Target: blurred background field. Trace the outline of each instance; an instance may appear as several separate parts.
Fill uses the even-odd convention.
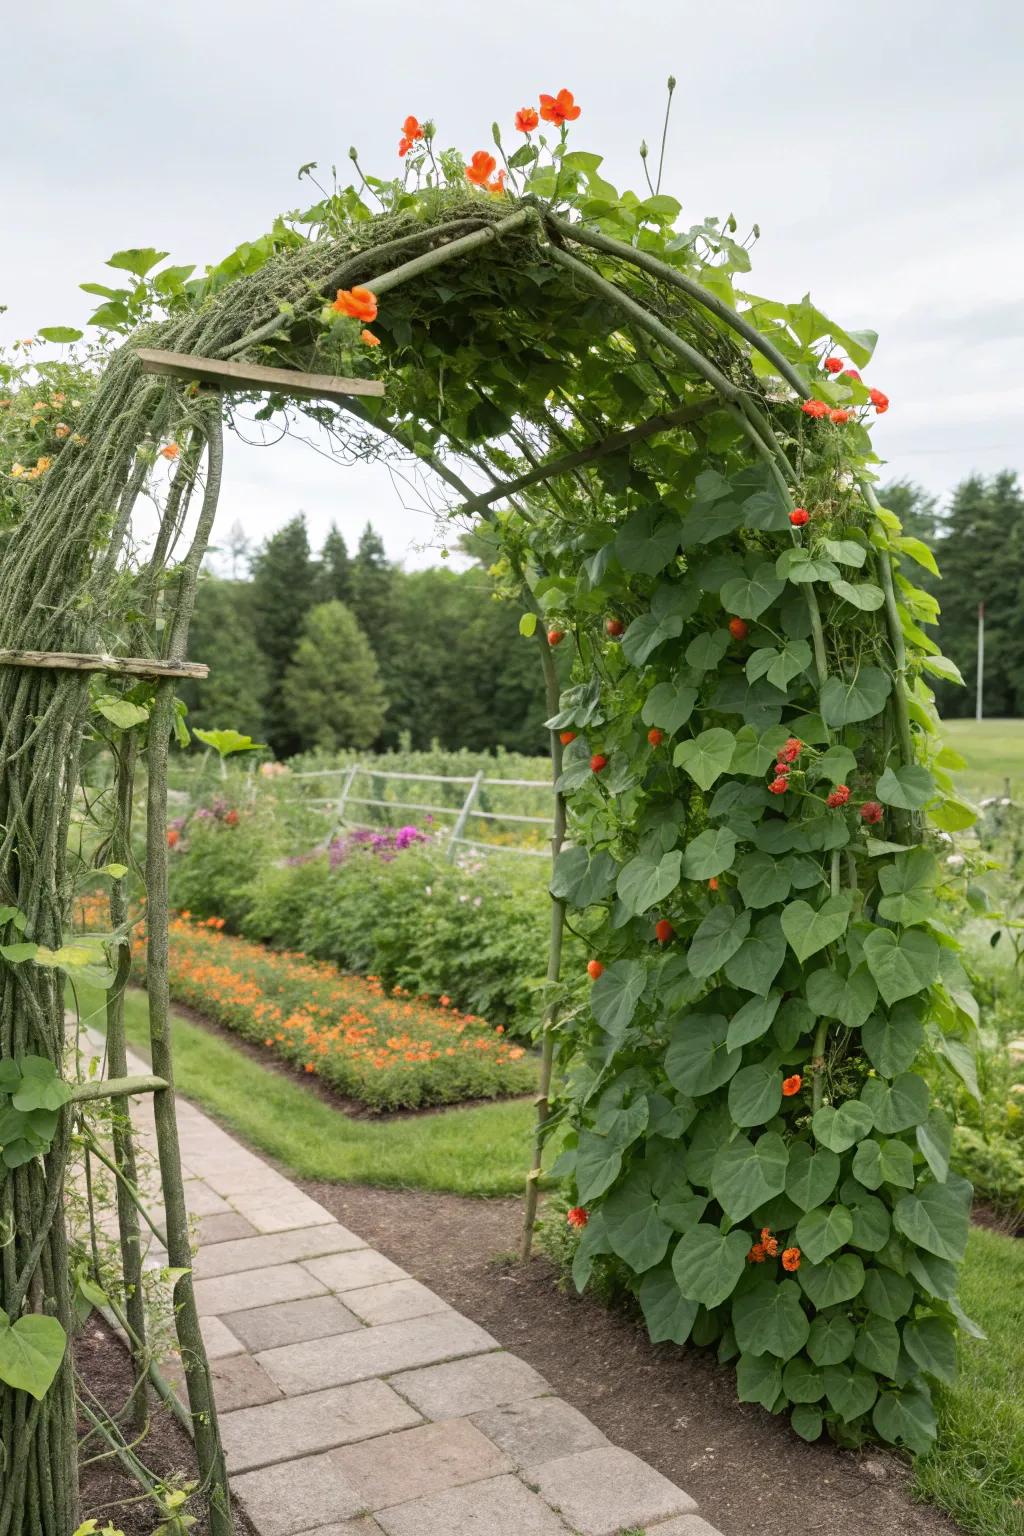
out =
[[[945,719],[942,727],[944,739],[967,759],[967,766],[957,777],[963,792],[972,800],[1003,794],[1008,779],[1011,794],[1019,797],[1024,790],[1024,719],[992,719],[979,722],[972,719]]]

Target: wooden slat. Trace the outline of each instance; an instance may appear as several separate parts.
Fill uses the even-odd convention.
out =
[[[295,397],[344,401],[354,395],[380,397],[384,395],[384,385],[380,381],[311,374],[289,369],[264,366],[249,362],[220,360],[156,349],[139,348],[137,354],[145,372],[213,384],[225,390],[239,392],[276,392]]]
[[[167,660],[158,658],[120,658],[102,654],[50,652],[0,649],[0,664],[40,669],[50,669],[96,672],[151,678],[187,678],[200,680],[208,677],[209,667],[205,663]]]

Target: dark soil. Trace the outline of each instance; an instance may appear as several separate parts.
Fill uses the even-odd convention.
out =
[[[517,1200],[489,1201],[428,1192],[382,1190],[303,1181],[300,1186],[346,1225],[405,1268],[541,1372],[557,1392],[587,1415],[614,1441],[644,1458],[696,1498],[702,1514],[728,1536],[850,1536],[850,1532],[870,1532],[872,1536],[952,1536],[960,1529],[942,1513],[909,1501],[906,1465],[874,1447],[861,1454],[840,1451],[826,1441],[811,1447],[798,1439],[784,1419],[736,1401],[732,1370],[720,1368],[711,1355],[670,1345],[652,1345],[635,1319],[561,1288],[554,1265],[538,1256],[524,1269],[509,1257],[518,1245],[521,1217]]]
[[[154,1505],[112,1455],[82,1467],[80,1480],[82,1517],[95,1517],[101,1526],[108,1520],[127,1536],[150,1536],[160,1522]],[[74,1340],[75,1370],[84,1385],[112,1416],[120,1410],[129,1395],[133,1379],[130,1362],[121,1341],[95,1313]],[[186,1431],[151,1392],[150,1397],[150,1429],[144,1441],[134,1449],[155,1480],[163,1478],[178,1486],[197,1480],[193,1443]],[[190,1536],[208,1536],[209,1526],[200,1499],[194,1498],[185,1508],[197,1519]],[[234,1515],[236,1536],[257,1536],[255,1529],[237,1507]],[[108,1447],[94,1435],[82,1450],[79,1461],[88,1461]],[[80,1421],[79,1432],[84,1435],[87,1425]]]

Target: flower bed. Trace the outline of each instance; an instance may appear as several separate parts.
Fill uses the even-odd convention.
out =
[[[535,1086],[535,1067],[523,1048],[506,1039],[501,1026],[491,1027],[481,1018],[454,1010],[443,997],[437,1007],[397,987],[387,991],[375,977],[354,977],[299,953],[274,951],[224,933],[222,917],[194,920],[186,912],[172,919],[169,974],[172,998],[195,1008],[246,1039],[377,1111],[525,1094]]]

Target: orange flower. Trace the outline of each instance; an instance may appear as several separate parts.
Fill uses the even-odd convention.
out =
[[[764,1245],[759,1242],[752,1246],[747,1255],[748,1262],[755,1263],[761,1263],[765,1262],[766,1256],[766,1251]]]
[[[589,1215],[585,1208],[579,1207],[574,1207],[567,1212],[567,1222],[570,1227],[579,1230],[586,1226],[589,1220]]]
[[[66,423],[57,423],[54,428],[54,435],[59,439],[63,439],[70,435],[72,429]]]
[[[304,1065],[304,1072],[311,1074],[315,1071],[315,1066],[313,1062],[306,1062]]]
[[[528,133],[537,128],[539,120],[537,110],[531,107],[525,107],[518,110],[515,115],[514,125],[518,132]]]
[[[360,334],[360,340],[365,344],[371,347],[376,347],[380,345],[380,338],[366,328]]]
[[[764,1242],[765,1251],[767,1256],[773,1258],[777,1256],[779,1251],[779,1247],[778,1240],[773,1236],[769,1236]]]
[[[180,453],[179,445],[175,442],[171,442],[160,449],[160,455],[170,461],[177,459]]]
[[[399,142],[398,151],[399,156],[404,158],[413,144],[414,141],[404,136]]]
[[[349,290],[338,290],[336,299],[331,307],[334,311],[365,322],[371,322],[376,319],[378,311],[376,298],[372,291],[364,287],[356,286]]]
[[[177,845],[180,840],[180,833],[178,829],[174,828],[169,828],[167,832],[167,843],[168,847],[173,848]]]
[[[413,115],[408,115],[404,121],[402,127],[403,137],[410,141],[415,141],[423,137],[423,129],[417,118]]]
[[[581,109],[575,104],[573,95],[568,89],[561,89],[555,97],[541,93],[539,98],[541,119],[560,127],[568,121],[575,121],[580,115]]]
[[[500,195],[504,193],[505,188],[506,172],[501,169],[493,181],[488,181],[487,186],[487,191],[495,195]]]
[[[783,1096],[790,1097],[796,1095],[800,1090],[802,1086],[802,1078],[800,1074],[795,1074],[783,1080],[782,1089]]]
[[[466,179],[473,184],[481,187],[485,186],[495,171],[497,162],[493,156],[484,150],[478,150],[473,155],[469,164],[465,170]]]
[[[782,1262],[783,1268],[789,1272],[794,1272],[799,1269],[801,1260],[801,1250],[797,1247],[792,1247],[785,1250],[782,1255]]]

